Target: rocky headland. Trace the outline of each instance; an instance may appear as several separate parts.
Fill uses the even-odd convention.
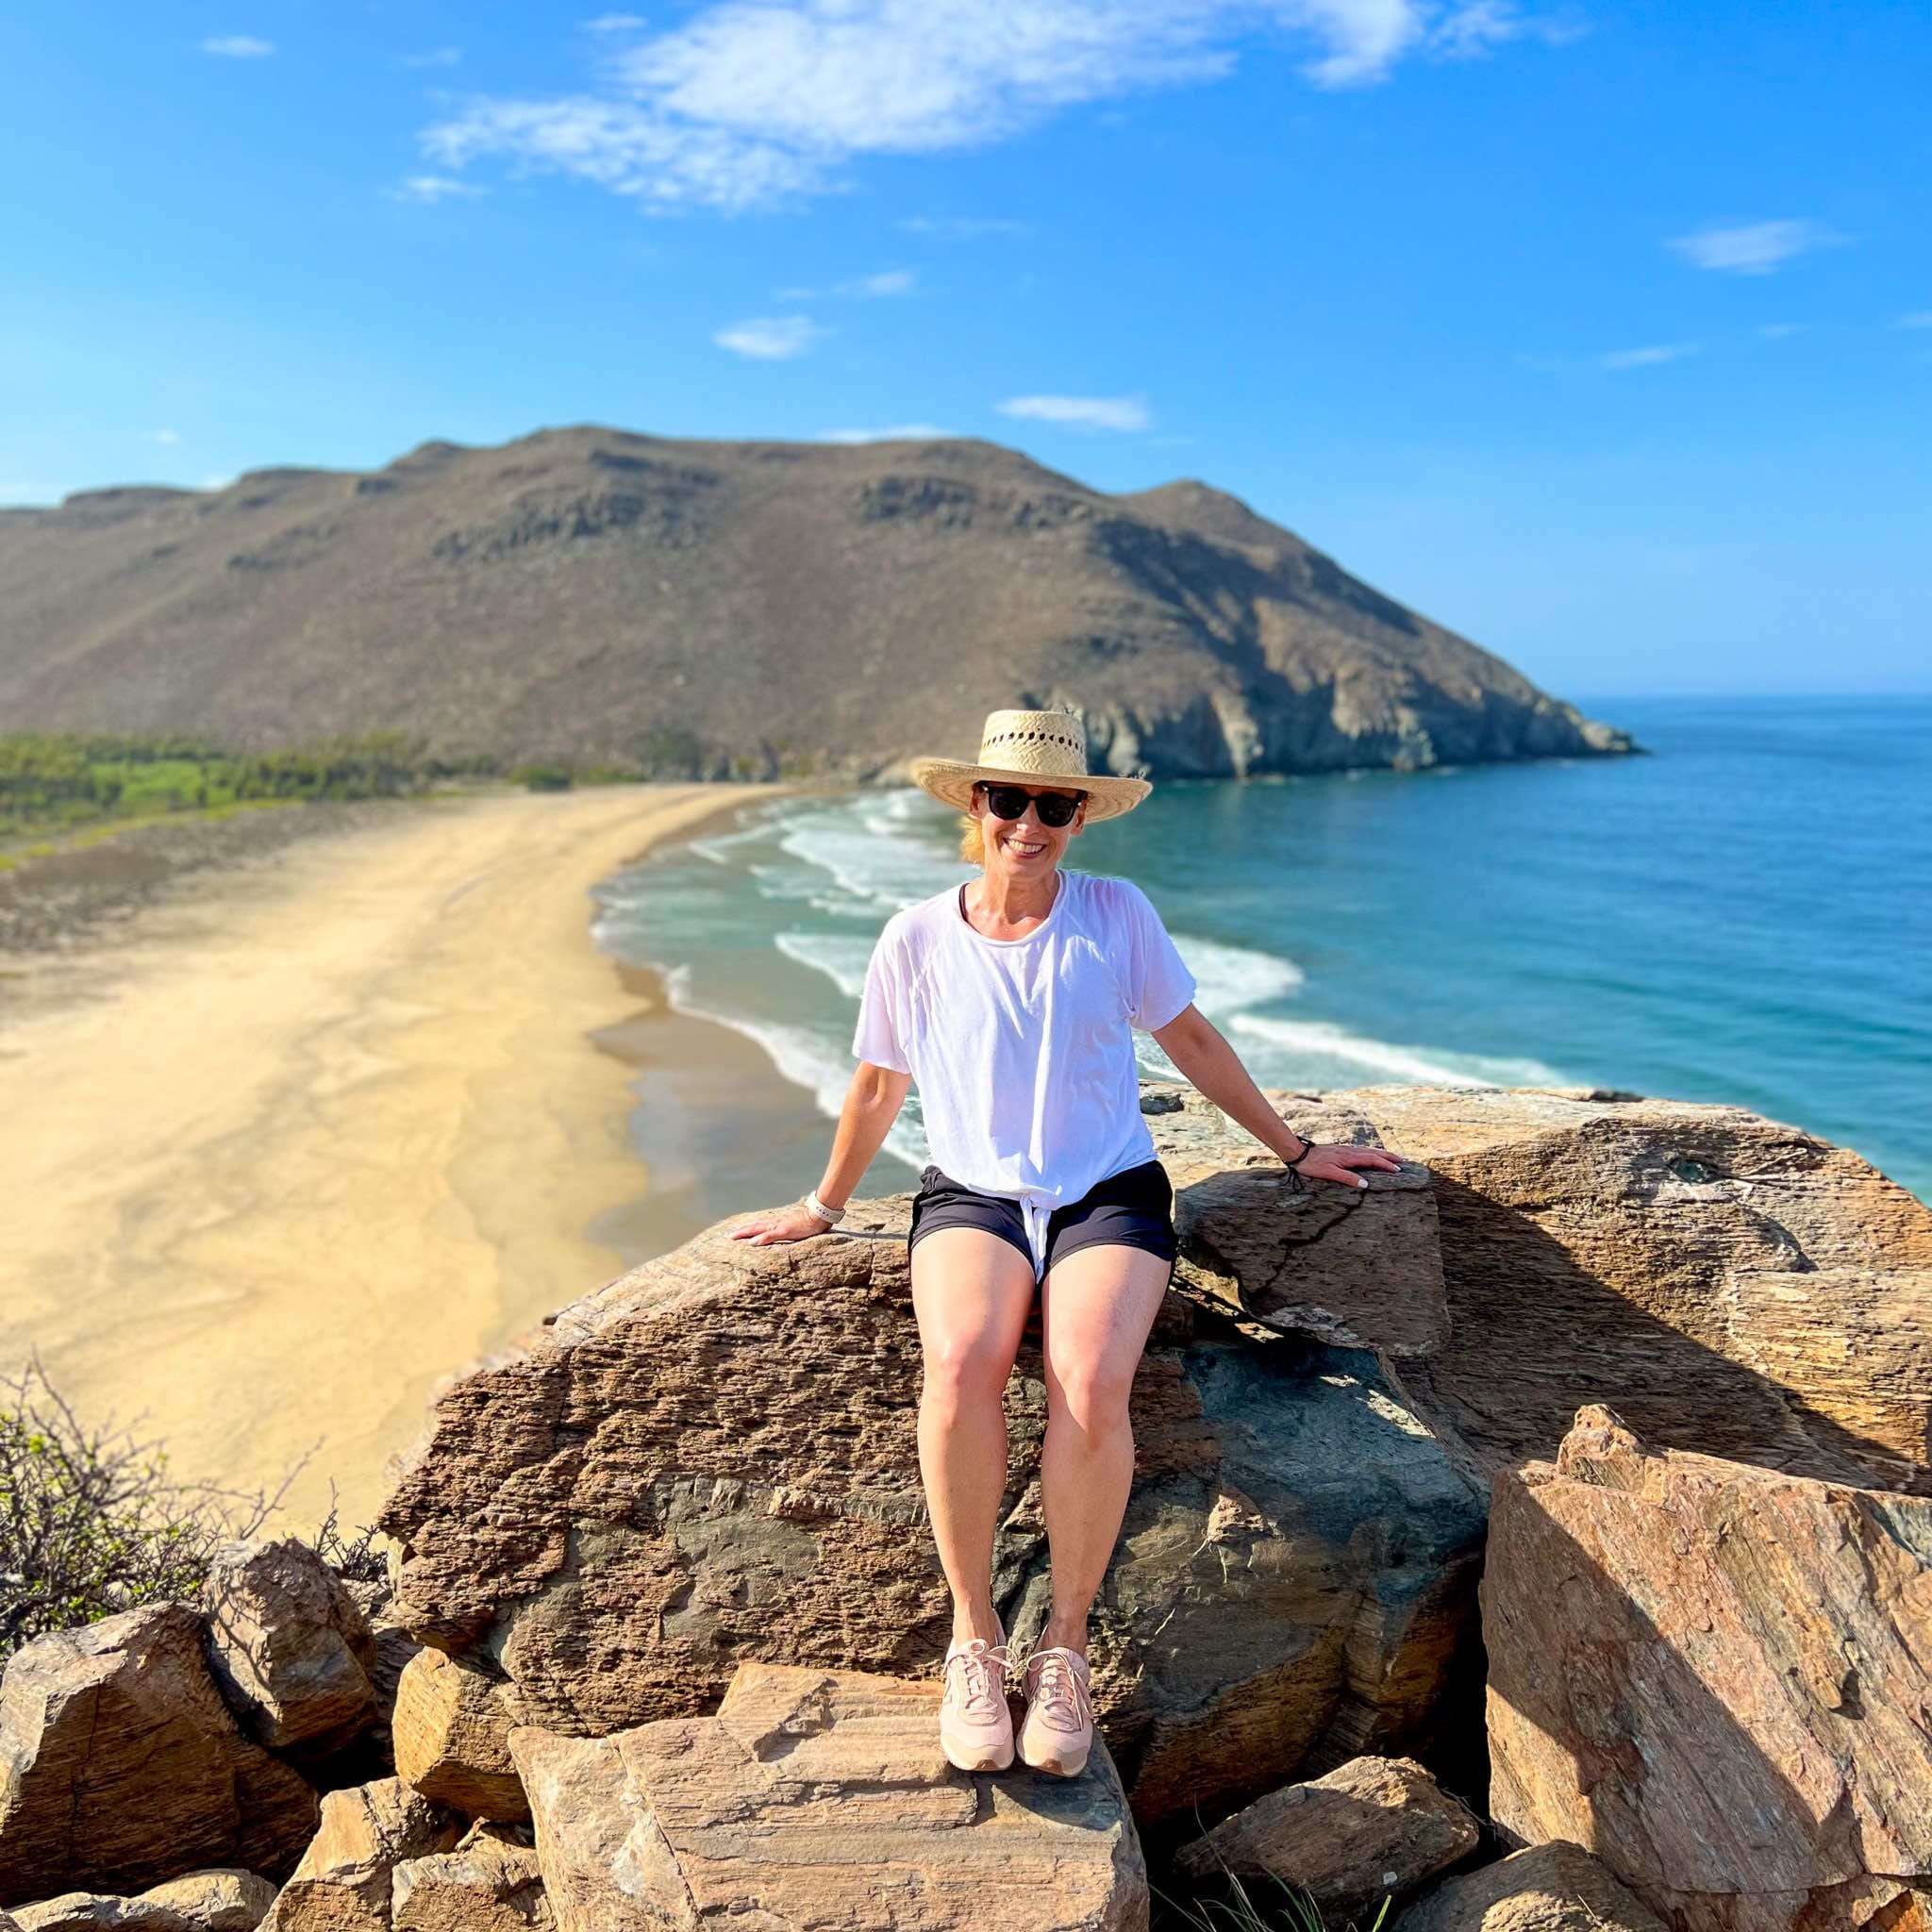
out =
[[[1111,496],[991,443],[961,440],[832,445],[674,441],[590,425],[543,431],[494,449],[431,442],[370,474],[284,468],[249,473],[220,491],[130,487],[79,493],[50,508],[0,509],[0,713],[13,729],[187,734],[243,752],[367,731],[407,731],[446,754],[583,764],[665,778],[885,777],[917,752],[975,745],[983,715],[998,707],[1068,704],[1083,712],[1101,768],[1165,775],[1231,776],[1628,752],[1629,737],[1542,691],[1507,662],[1367,585],[1290,531],[1196,480]]]
[[[1852,1154],[1745,1111],[1578,1090],[1376,1090],[1270,1097],[1302,1132],[1389,1144],[1405,1161],[1358,1195],[1292,1177],[1189,1091],[1148,1085],[1141,1100],[1176,1188],[1183,1257],[1135,1386],[1136,1489],[1092,1628],[1103,1744],[1080,1779],[958,1774],[939,1757],[932,1719],[947,1604],[920,1505],[913,1431],[919,1369],[903,1244],[908,1198],[860,1201],[838,1232],[795,1246],[747,1250],[722,1226],[592,1291],[450,1385],[395,1474],[387,1582],[344,1581],[298,1543],[233,1547],[196,1603],[151,1605],[25,1646],[0,1688],[0,1925],[318,1928],[1145,1928],[1155,1896],[1279,1877],[1339,1925],[1390,1906],[1397,1932],[1925,1932],[1932,1890],[1932,1213]],[[1039,1349],[1028,1341],[1008,1394],[1012,1436],[995,1589],[1018,1649],[1041,1627],[1046,1556],[1036,1473],[1043,1413]]]

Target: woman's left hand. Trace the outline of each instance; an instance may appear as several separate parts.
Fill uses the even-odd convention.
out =
[[[1381,1149],[1354,1143],[1314,1143],[1312,1150],[1291,1170],[1306,1177],[1330,1180],[1356,1189],[1365,1189],[1369,1183],[1357,1176],[1354,1170],[1399,1171],[1401,1163],[1397,1158]]]

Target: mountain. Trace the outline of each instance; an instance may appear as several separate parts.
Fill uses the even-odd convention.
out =
[[[445,750],[623,764],[662,775],[809,771],[871,778],[922,750],[970,754],[989,708],[1069,703],[1086,714],[1098,765],[1166,775],[1217,775],[1627,752],[1630,740],[1545,694],[1502,660],[1386,597],[1234,498],[1191,480],[1115,497],[991,443],[952,440],[857,445],[679,441],[579,425],[482,449],[431,441],[372,475],[285,468],[251,472],[219,491],[131,487],[79,492],[55,508],[0,509],[0,727],[198,733],[242,750],[375,729],[405,729]]]

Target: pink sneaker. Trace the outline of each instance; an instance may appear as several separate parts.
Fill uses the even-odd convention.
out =
[[[1030,1653],[1024,1674],[1027,1705],[1019,1742],[1019,1755],[1030,1768],[1071,1778],[1083,1771],[1093,1740],[1093,1709],[1090,1690],[1090,1671],[1086,1658],[1068,1647],[1051,1647]]]
[[[940,1733],[942,1752],[952,1766],[970,1772],[1000,1771],[1011,1766],[1014,1751],[1013,1729],[1007,1690],[1008,1650],[1004,1631],[997,1644],[978,1639],[949,1644],[943,1667],[944,1690],[940,1709]]]

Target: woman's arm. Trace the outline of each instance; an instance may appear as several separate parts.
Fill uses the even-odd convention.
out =
[[[882,1146],[909,1090],[911,1075],[862,1061],[856,1071],[841,1108],[827,1166],[816,1191],[825,1208],[842,1208]],[[758,1245],[799,1240],[828,1231],[828,1225],[799,1203],[755,1218],[733,1230],[733,1238]]]
[[[1287,1163],[1308,1144],[1274,1112],[1224,1036],[1191,1003],[1177,1017],[1151,1035],[1185,1077],[1220,1109]],[[1306,1176],[1324,1178],[1359,1189],[1368,1186],[1351,1169],[1397,1170],[1401,1162],[1381,1149],[1344,1143],[1320,1145],[1293,1170]]]

